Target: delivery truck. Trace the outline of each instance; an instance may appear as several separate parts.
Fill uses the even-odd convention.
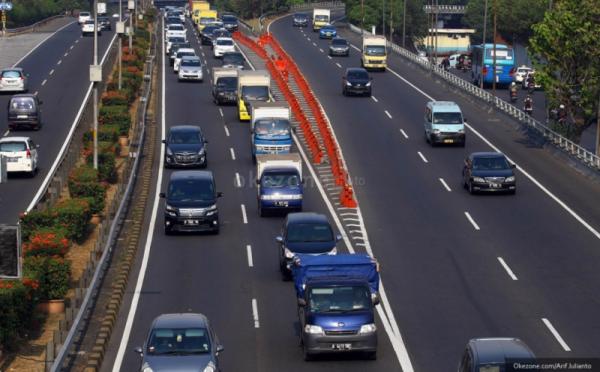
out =
[[[212,91],[214,103],[218,105],[227,104],[234,104],[237,99],[238,70],[229,68],[217,67],[212,67],[212,80],[213,84]]]
[[[385,71],[387,64],[387,59],[386,40],[384,36],[380,35],[364,35],[362,41],[362,46],[361,65],[366,69],[377,69]]]
[[[237,94],[238,116],[240,121],[249,121],[251,118],[252,108],[252,104],[258,102],[271,102],[270,87],[270,74],[265,70],[257,70],[255,71],[239,71],[238,80]]]
[[[313,26],[313,31],[318,31],[319,29],[325,25],[330,23],[330,19],[331,13],[329,9],[319,9],[315,8],[314,10],[313,8],[313,16],[312,20]]]
[[[251,131],[252,153],[254,161],[257,154],[286,154],[290,152],[292,143],[289,105],[281,102],[260,102],[252,105],[251,120]]]

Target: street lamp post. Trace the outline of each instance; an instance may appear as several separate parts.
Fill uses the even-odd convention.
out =
[[[382,0],[382,34],[385,38],[385,5],[385,0]]]
[[[482,70],[485,66],[485,52],[486,36],[487,18],[488,0],[485,0],[484,9],[483,31],[482,45],[483,45],[482,51],[481,62]],[[483,76],[479,76],[479,84],[481,89],[483,89]]]
[[[93,85],[93,165],[94,169],[98,169],[98,138],[97,134],[98,130],[98,90],[96,78],[92,77],[91,78]],[[98,28],[99,30],[97,14],[98,9],[97,0],[94,0],[93,4],[94,24],[93,55],[93,65],[97,70],[98,62]]]
[[[119,33],[118,52],[118,90],[122,90],[122,31],[123,30],[119,29],[123,27],[122,20],[122,0],[119,0],[119,24],[117,27],[117,32]]]
[[[493,77],[492,85],[492,89],[495,95],[496,87],[496,81],[497,77],[496,66],[497,61],[496,52],[496,42],[497,20],[497,0],[493,0],[493,70],[492,79]]]
[[[404,49],[406,47],[405,43],[406,35],[406,4],[407,0],[403,0],[403,16],[402,35],[402,45]]]

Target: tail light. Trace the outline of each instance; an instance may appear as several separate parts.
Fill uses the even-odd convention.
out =
[[[30,159],[31,157],[31,152],[28,148],[26,151],[26,158]]]

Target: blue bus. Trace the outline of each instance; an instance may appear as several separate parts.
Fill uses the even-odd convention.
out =
[[[472,80],[475,85],[479,85],[482,78],[484,84],[493,84],[493,78],[494,49],[493,44],[487,44],[472,46],[471,63],[472,61]],[[515,70],[514,52],[512,48],[502,44],[496,44],[496,84],[507,85],[513,81],[513,77]]]

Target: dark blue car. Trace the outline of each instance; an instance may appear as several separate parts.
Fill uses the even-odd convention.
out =
[[[207,165],[206,141],[199,126],[186,125],[171,127],[166,139],[162,141],[166,146],[164,163],[166,168],[175,167],[200,167],[205,168]]]
[[[496,152],[474,152],[465,160],[462,173],[464,186],[472,194],[479,192],[505,192],[513,194],[516,193],[516,180],[514,170],[516,166],[508,160],[504,154]]]

